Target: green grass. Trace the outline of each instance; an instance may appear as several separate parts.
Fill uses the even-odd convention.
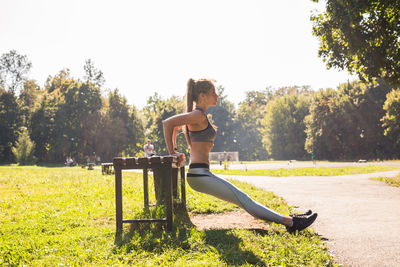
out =
[[[292,176],[331,176],[342,175],[359,174],[377,172],[389,171],[396,170],[400,170],[400,167],[382,166],[366,166],[354,167],[325,167],[297,168],[289,169],[285,168],[275,169],[251,170],[233,170],[213,169],[212,172],[216,174],[234,175],[265,176],[281,177]]]
[[[382,181],[392,186],[399,187],[400,187],[400,175],[396,177],[383,177],[375,178],[371,178],[371,180],[375,180]]]
[[[291,266],[332,266],[332,260],[322,240],[309,229],[298,235],[289,235],[281,225],[271,224],[270,231],[256,231],[240,229],[214,230],[199,231],[190,222],[188,214],[182,211],[174,218],[176,227],[170,233],[160,230],[158,225],[143,225],[135,227],[124,224],[124,232],[119,236],[115,231],[115,211],[114,176],[101,176],[99,170],[89,171],[80,167],[70,168],[61,168],[2,166],[0,170],[0,265],[59,266],[71,265],[108,266],[132,265],[145,266],[222,266],[235,265],[248,266],[253,265],[268,266],[272,265]],[[135,218],[150,214],[163,215],[165,211],[160,208],[153,208],[148,212],[144,211],[142,197],[143,191],[141,174],[125,171],[123,175],[124,218]],[[210,196],[194,192],[187,186],[188,213],[216,213],[237,209],[234,205],[227,204]],[[258,201],[285,214],[293,211],[282,198],[244,183],[232,181]],[[154,196],[149,200],[154,203]]]

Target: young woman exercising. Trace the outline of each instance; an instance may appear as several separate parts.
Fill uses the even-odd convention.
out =
[[[260,204],[252,199],[245,193],[229,182],[212,174],[209,169],[209,153],[213,146],[216,135],[216,131],[213,125],[209,122],[205,112],[209,106],[216,106],[218,97],[212,81],[204,79],[197,80],[189,79],[187,84],[186,103],[186,113],[179,114],[171,117],[163,121],[164,135],[168,150],[171,155],[178,156],[179,160],[184,160],[183,153],[179,153],[176,149],[176,140],[177,132],[180,128],[184,131],[190,150],[190,163],[187,175],[187,180],[189,184],[194,190],[214,196],[237,205],[245,210],[250,214],[260,219],[285,225],[289,232],[301,231],[309,226],[315,221],[317,214],[310,211],[304,214],[286,216],[278,213]]]

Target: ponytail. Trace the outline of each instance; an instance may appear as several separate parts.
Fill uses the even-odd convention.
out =
[[[195,81],[191,78],[190,78],[187,83],[186,100],[186,112],[191,112],[193,109],[193,89],[195,85]],[[190,140],[188,127],[186,124],[185,127],[182,127],[183,132],[184,130],[186,140],[190,148],[191,145],[191,141]]]
[[[190,78],[187,83],[186,101],[186,112],[191,112],[193,109],[193,89],[195,85],[195,81],[191,78]]]

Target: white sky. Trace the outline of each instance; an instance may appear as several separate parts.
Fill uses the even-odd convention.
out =
[[[236,104],[244,99],[245,91],[262,90],[269,86],[309,85],[315,90],[328,87],[336,88],[339,84],[355,78],[344,71],[328,70],[317,54],[319,41],[312,34],[312,24],[309,18],[313,9],[324,9],[323,3],[316,4],[310,0],[197,0],[158,0],[127,1],[113,0],[0,0],[0,55],[14,49],[20,54],[27,55],[33,66],[29,76],[42,86],[49,75],[54,75],[64,68],[69,68],[74,78],[82,78],[84,74],[83,66],[86,59],[92,59],[96,68],[102,70],[105,76],[107,89],[118,88],[131,104],[141,108],[146,104],[148,97],[157,92],[164,98],[174,95],[182,96],[185,92],[186,81],[190,78],[211,78],[224,87],[229,100]]]

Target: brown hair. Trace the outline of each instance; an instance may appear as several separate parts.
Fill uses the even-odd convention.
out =
[[[197,102],[200,94],[201,93],[207,94],[211,89],[215,88],[213,83],[211,80],[205,79],[200,79],[196,81],[191,78],[190,78],[187,83],[186,100],[186,112],[191,112],[193,109],[193,102]],[[183,127],[187,141],[190,147],[191,144],[190,139],[188,133],[188,129],[187,124],[186,127]]]

